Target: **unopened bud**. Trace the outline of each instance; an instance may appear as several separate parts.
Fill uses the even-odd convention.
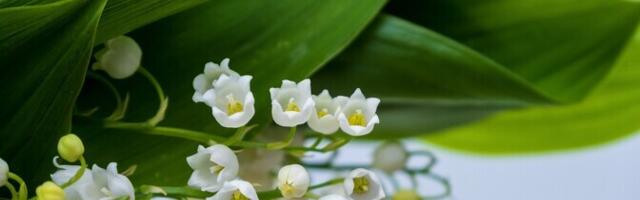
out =
[[[65,200],[65,194],[63,189],[54,183],[50,181],[47,181],[41,185],[36,188],[37,199],[40,200]]]
[[[62,137],[61,137],[58,143],[57,150],[58,150],[58,154],[65,160],[69,162],[75,162],[83,155],[84,151],[84,146],[80,138],[74,134],[68,134]]]

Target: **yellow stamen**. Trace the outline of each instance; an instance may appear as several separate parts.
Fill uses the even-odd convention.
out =
[[[224,168],[224,167],[219,165],[215,165],[210,168],[211,173],[217,174],[221,172]]]
[[[291,98],[288,103],[286,108],[285,111],[289,111],[300,112],[300,109],[296,103],[293,98]]]
[[[322,108],[321,110],[317,112],[317,114],[318,118],[322,118],[324,116],[328,114],[328,109],[326,108]]]
[[[232,115],[236,113],[244,111],[243,110],[243,105],[238,101],[234,98],[232,94],[230,94],[226,96],[226,97],[228,101],[227,106],[227,115],[231,116]]]
[[[294,190],[295,190],[291,183],[285,183],[282,188],[282,191],[283,195],[288,196],[290,196],[294,194]]]
[[[367,178],[365,177],[357,177],[353,179],[354,183],[354,193],[358,194],[362,194],[366,193],[369,189],[369,182]]]
[[[239,191],[241,190],[237,190],[233,192],[232,196],[232,200],[250,200]]]
[[[360,109],[357,109],[355,112],[348,117],[348,121],[350,125],[365,126],[366,126],[366,120],[364,115]]]

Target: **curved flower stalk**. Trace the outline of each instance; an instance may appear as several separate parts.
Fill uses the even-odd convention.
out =
[[[285,127],[293,127],[305,123],[309,118],[313,111],[312,110],[314,106],[314,102],[311,96],[310,79],[305,79],[297,84],[294,82],[287,80],[283,80],[280,88],[271,88],[270,92],[272,103],[272,112],[273,120],[279,125]]]
[[[224,127],[231,128],[236,128],[244,126],[248,123],[255,113],[254,104],[255,100],[253,94],[250,90],[250,82],[253,76],[229,76],[222,74],[217,81],[213,82],[213,88],[208,90],[202,97],[203,101],[212,108],[212,113],[217,122]]]
[[[94,165],[90,171],[84,171],[80,179],[68,187],[64,188],[65,195],[67,200],[105,199],[115,199],[123,197],[127,197],[131,200],[135,200],[135,192],[132,184],[127,177],[118,173],[117,168],[117,163],[112,162],[104,169],[96,165]],[[73,177],[80,168],[80,166],[74,165],[59,165],[54,159],[54,165],[60,169],[50,176],[51,178],[56,184],[61,185],[65,183]]]
[[[371,171],[359,168],[352,171],[347,177],[344,181],[344,188],[346,193],[351,199],[356,200],[378,200],[382,199],[386,196],[384,192],[381,184],[377,176]]]
[[[213,196],[205,199],[208,200],[259,200],[258,196],[254,188],[251,184],[247,182],[242,180],[236,179],[236,180],[225,182],[221,189]]]
[[[317,96],[315,94],[312,98],[316,105],[313,107],[313,113],[309,119],[308,124],[311,129],[315,131],[326,135],[335,133],[339,128],[339,124],[337,118],[337,116],[340,111],[340,105],[337,99],[331,97],[328,90],[324,90]]]
[[[205,148],[199,145],[197,153],[186,158],[189,165],[194,171],[188,181],[188,185],[194,187],[198,188],[203,191],[214,192],[220,190],[225,182],[236,178],[238,174],[239,168],[238,160],[234,152],[226,146],[218,144]]]
[[[225,75],[233,77],[235,76],[239,76],[239,74],[229,68],[230,59],[226,58],[221,61],[219,65],[215,63],[211,62],[205,63],[204,73],[198,75],[194,78],[193,83],[193,87],[195,90],[194,94],[192,98],[194,102],[198,103],[199,102],[207,102],[202,97],[208,90],[213,88],[214,83],[221,75]]]
[[[110,76],[115,79],[123,79],[132,76],[138,69],[141,63],[142,51],[137,43],[132,38],[125,36],[118,36],[105,42],[105,48],[100,50],[94,55],[97,61],[91,66],[95,70],[103,70]]]
[[[307,191],[310,184],[310,178],[308,173],[304,167],[298,164],[293,164],[282,167],[279,171],[278,176],[278,188],[281,192],[282,196],[286,198],[300,198],[304,196]]]
[[[380,103],[380,99],[376,98],[366,98],[358,87],[350,98],[342,97],[343,96],[337,97],[337,101],[341,103],[341,111],[338,117],[339,123],[341,130],[350,135],[355,136],[360,136],[368,134],[372,131],[375,125],[379,123],[379,119],[376,113],[378,104]]]

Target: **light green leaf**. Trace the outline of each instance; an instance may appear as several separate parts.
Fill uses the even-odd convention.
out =
[[[82,84],[93,44],[94,35],[98,22],[106,1],[95,1],[85,4],[77,14],[71,15],[73,19],[48,35],[44,38],[39,38],[24,42],[22,46],[16,46],[7,56],[0,59],[3,84],[0,85],[0,93],[3,97],[0,103],[0,139],[0,156],[9,162],[13,171],[19,174],[33,186],[48,178],[47,174],[52,170],[51,159],[54,155],[57,138],[70,130],[72,109]],[[30,15],[38,12],[24,7],[19,9],[26,13],[16,12],[12,18],[5,18],[21,24],[28,24],[33,19],[21,15]],[[46,170],[41,166],[48,166]],[[52,11],[47,8],[46,12]]]
[[[505,112],[463,127],[455,128],[426,136],[425,139],[429,142],[459,150],[493,154],[537,152],[580,147],[608,142],[627,136],[640,128],[640,85],[640,28],[631,44],[617,62],[615,69],[595,91],[581,103],[560,107],[536,107]]]
[[[377,13],[385,2],[381,0],[361,2],[337,0],[325,1],[272,1],[228,0],[224,1],[214,1],[147,26],[131,34],[140,44],[143,50],[143,65],[158,78],[170,100],[165,120],[160,125],[181,127],[205,131],[220,135],[232,133],[234,129],[223,129],[214,120],[210,108],[203,104],[197,104],[192,101],[193,89],[192,84],[193,78],[203,71],[205,63],[209,61],[219,62],[226,57],[231,58],[230,66],[241,74],[252,75],[251,88],[256,99],[256,115],[251,123],[264,127],[270,123],[270,98],[268,92],[269,87],[278,87],[283,79],[298,81],[304,79],[348,45]],[[86,140],[88,158],[101,164],[117,160],[124,169],[127,165],[138,164],[137,173],[132,176],[132,181],[137,184],[185,184],[191,171],[184,158],[196,151],[197,144],[178,139],[153,136],[143,136],[136,133],[110,129],[100,129],[90,122],[79,119],[74,122],[74,130]],[[138,76],[129,80],[121,82],[131,94],[130,110],[126,117],[127,121],[144,120],[155,112],[157,101],[148,82]],[[87,93],[81,97],[83,104],[98,102],[111,97],[92,96],[91,91],[97,93],[94,88],[87,88]],[[118,142],[126,137],[127,143]]]
[[[328,88],[336,95],[349,95],[355,86],[362,88],[366,95],[381,97],[382,103],[379,112],[381,123],[369,137],[382,138],[410,136],[428,133],[478,120],[500,110],[531,105],[575,102],[583,98],[608,72],[618,54],[632,33],[640,16],[640,5],[629,2],[615,1],[593,1],[575,6],[564,1],[513,1],[499,0],[478,2],[457,0],[422,3],[415,5],[405,2],[391,2],[390,10],[433,28],[457,39],[461,44],[427,29],[391,16],[382,16],[351,46],[342,54],[312,77],[317,90]],[[398,3],[408,10],[394,11]],[[546,10],[543,6],[550,6],[552,11]],[[544,10],[541,14],[530,10]],[[587,26],[597,19],[599,23]],[[513,13],[504,10],[519,10]],[[432,3],[437,5],[423,5]]]

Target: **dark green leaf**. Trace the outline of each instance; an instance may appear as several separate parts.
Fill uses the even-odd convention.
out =
[[[76,14],[70,22],[43,38],[33,39],[18,47],[0,60],[3,83],[0,87],[0,95],[4,96],[1,103],[0,124],[0,156],[11,164],[11,169],[27,179],[32,186],[40,183],[47,178],[48,171],[43,170],[41,166],[51,166],[51,159],[54,155],[57,138],[70,130],[72,109],[82,84],[87,64],[93,44],[94,34],[106,0],[89,2]],[[21,24],[28,24],[32,19],[27,17],[23,19],[28,21],[14,21]],[[25,15],[31,15],[36,11],[25,9]],[[16,11],[15,18],[20,18],[22,13]]]
[[[626,137],[640,128],[640,89],[640,43],[640,29],[638,29],[636,36],[620,59],[619,59],[613,72],[605,79],[604,83],[582,102],[574,105],[559,107],[536,107],[520,110],[505,112],[470,125],[445,131],[425,137],[429,142],[460,150],[471,151],[478,153],[522,153],[548,151],[561,149],[582,147],[599,144]]]

